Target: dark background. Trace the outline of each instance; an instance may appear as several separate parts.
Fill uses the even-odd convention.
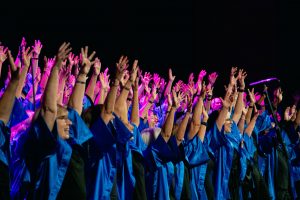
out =
[[[299,49],[300,39],[299,22],[300,16],[299,7],[296,0],[274,1],[269,0],[233,1],[195,1],[163,0],[119,2],[115,0],[111,1],[93,1],[67,2],[61,1],[21,2],[12,2],[2,7],[0,12],[1,22],[0,41],[6,46],[10,47],[15,55],[22,37],[24,35],[29,44],[33,44],[34,39],[40,39],[43,44],[42,55],[53,56],[63,41],[70,41],[75,53],[79,53],[80,47],[87,45],[92,49],[97,51],[97,55],[101,60],[104,67],[108,66],[112,67],[121,54],[128,55],[131,61],[137,58],[143,71],[157,72],[167,78],[168,67],[172,67],[177,80],[182,79],[186,81],[190,72],[194,72],[196,78],[203,67],[209,72],[217,71],[220,75],[216,83],[215,95],[223,95],[223,85],[227,82],[231,66],[236,66],[246,69],[248,73],[247,83],[271,77],[276,77],[280,79],[285,93],[284,98],[288,99],[299,87],[299,77],[297,72],[299,68]]]

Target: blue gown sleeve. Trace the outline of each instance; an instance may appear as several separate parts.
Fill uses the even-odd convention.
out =
[[[72,121],[72,125],[70,127],[70,136],[74,139],[75,143],[81,145],[88,140],[93,136],[89,128],[88,128],[83,120],[75,110],[71,108],[68,108],[68,118]]]
[[[92,142],[95,143],[94,148],[98,149],[99,152],[108,152],[110,149],[116,142],[115,136],[113,136],[113,134],[110,128],[109,127],[109,123],[107,126],[104,122],[100,116],[91,127],[90,129],[93,135]]]
[[[140,122],[138,128],[141,133],[144,129],[149,128],[149,126],[148,121],[144,122],[145,121],[141,118],[140,117]]]
[[[202,164],[207,162],[209,159],[208,153],[207,152],[202,142],[198,136],[199,135],[195,135],[194,138],[184,143],[184,149],[187,161],[188,161],[189,165],[189,167],[194,167]]]
[[[42,159],[49,155],[54,154],[56,149],[58,133],[57,132],[57,127],[55,122],[55,124],[52,133],[49,129],[45,121],[41,115],[42,114],[39,114],[38,118],[34,121],[27,135],[26,142],[24,145],[24,149],[25,151],[27,156],[39,159]]]

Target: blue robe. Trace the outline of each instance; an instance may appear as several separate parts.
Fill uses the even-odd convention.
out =
[[[224,126],[220,132],[215,124],[210,132],[210,138],[209,149],[213,154],[216,161],[216,169],[214,173],[215,177],[214,184],[215,199],[226,199],[230,198],[230,194],[228,186],[230,172],[231,170],[232,161],[235,150],[239,151],[239,145],[241,141],[241,135],[238,129],[236,124],[233,122],[231,130],[231,133],[224,133]]]
[[[93,138],[90,142],[90,150],[88,170],[88,199],[110,199],[110,195],[116,179],[118,190],[118,198],[120,199],[125,198],[126,191],[125,176],[126,174],[126,181],[129,181],[128,187],[131,189],[134,184],[134,177],[132,177],[131,155],[129,151],[128,141],[133,135],[117,117],[106,125],[103,120],[99,117],[91,127],[91,130],[93,134]]]
[[[12,174],[14,175],[12,182],[13,188],[12,195],[18,195],[18,189],[22,189],[26,181],[30,180],[31,190],[28,195],[28,198],[39,199],[56,199],[62,185],[69,163],[72,153],[72,146],[75,145],[80,146],[89,139],[92,135],[81,118],[76,111],[72,109],[68,109],[69,112],[68,117],[72,122],[69,133],[71,137],[67,140],[62,140],[58,135],[56,124],[55,124],[52,133],[49,129],[43,118],[40,114],[28,131],[19,136],[15,149],[12,169],[14,170]]]
[[[194,199],[207,199],[206,192],[205,193],[204,183],[207,165],[207,160],[208,162],[209,158],[207,151],[202,142],[198,136],[199,135],[195,135],[194,138],[186,142],[184,142],[184,146],[185,154],[188,165],[188,167],[190,171],[190,178],[191,198]]]
[[[160,199],[164,200],[170,199],[169,192],[170,186],[171,186],[174,174],[174,166],[172,160],[176,159],[176,156],[168,144],[160,134],[156,140],[149,145],[147,149],[143,153],[145,158],[146,182],[147,195],[148,199]]]

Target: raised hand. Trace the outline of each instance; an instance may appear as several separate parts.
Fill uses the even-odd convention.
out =
[[[184,84],[182,80],[179,80],[175,85],[174,89],[175,89],[176,92],[179,92],[182,87],[183,85],[184,87]]]
[[[99,76],[100,81],[101,85],[101,87],[104,89],[108,89],[109,87],[109,82],[110,84],[109,76],[111,76],[107,74],[108,72],[108,68],[106,68],[105,71],[100,73]]]
[[[251,104],[255,104],[256,100],[254,90],[254,89],[253,87],[250,93],[250,91],[248,88],[248,93],[250,101]]]
[[[161,78],[160,81],[159,87],[161,90],[162,91],[163,91],[166,85],[165,79],[163,78]]]
[[[152,78],[151,74],[149,72],[145,72],[145,73],[142,79],[141,78],[142,84],[147,85],[148,85]]]
[[[232,86],[236,85],[237,79],[235,76],[237,71],[237,67],[233,67],[231,68],[230,79],[230,85]]]
[[[22,52],[22,59],[24,65],[26,65],[24,66],[28,68],[30,66],[30,62],[31,58],[33,55],[33,50],[29,52],[30,48],[29,46],[25,51],[25,47],[23,47]]]
[[[284,120],[289,121],[291,120],[294,115],[296,111],[296,107],[294,104],[293,107],[288,107],[285,109],[284,116]]]
[[[56,62],[55,66],[59,67],[60,69],[62,66],[62,62],[67,58],[69,53],[71,52],[72,48],[68,47],[70,46],[70,43],[68,43],[64,42],[60,47],[56,56]]]
[[[137,77],[134,82],[133,85],[133,89],[134,91],[138,91],[139,85],[139,77]]]
[[[43,46],[41,42],[39,41],[41,40],[35,40],[35,42],[33,46],[32,45],[33,51],[36,55],[37,57],[39,55]]]
[[[8,48],[6,47],[5,49],[4,46],[0,46],[0,64],[2,64],[7,58],[7,54],[6,56]]]
[[[190,73],[188,80],[188,84],[190,85],[194,85],[194,74],[192,73]]]
[[[100,73],[101,68],[101,64],[100,59],[99,60],[97,56],[95,59],[95,61],[93,66],[94,68],[94,74],[98,76]]]
[[[11,79],[9,80],[14,81],[19,81],[20,77],[20,68],[15,65],[15,61],[11,54],[11,51],[9,50],[8,49],[7,54],[10,65]]]
[[[170,68],[168,73],[169,75],[169,81],[174,81],[176,77],[177,76],[173,76],[172,73],[172,69]]]
[[[247,73],[242,69],[240,69],[238,73],[237,79],[238,78],[240,84],[240,88],[243,89],[245,88],[245,79],[247,75]]]
[[[230,99],[231,93],[230,91],[226,91],[226,93],[224,99],[220,97],[220,98],[222,102],[223,107],[226,108],[230,108],[231,104],[232,106],[233,100],[231,97]]]
[[[159,87],[160,80],[160,76],[156,73],[154,73],[153,77],[153,81],[156,87]]]
[[[75,56],[71,51],[68,57],[69,65],[72,66],[75,64],[74,58]],[[77,56],[77,58],[78,58],[78,57]]]
[[[218,76],[217,72],[212,72],[214,73],[209,74],[208,79],[210,85],[213,86]]]
[[[202,82],[204,77],[205,77],[207,73],[206,70],[201,70],[198,76],[198,82]]]
[[[88,46],[85,46],[85,48],[81,48],[82,64],[83,65],[81,69],[81,73],[87,75],[89,73],[91,66],[92,65],[93,65],[95,61],[91,61],[93,58],[96,52],[94,50],[88,57]]]
[[[137,78],[138,66],[138,60],[134,60],[133,66],[131,71],[130,78],[130,82],[133,83],[134,83],[135,79]]]
[[[116,80],[117,78],[120,82],[121,80],[124,75],[125,71],[128,67],[128,61],[129,63],[127,56],[121,56],[118,62],[117,64],[116,62],[116,69],[117,67],[116,74]]]

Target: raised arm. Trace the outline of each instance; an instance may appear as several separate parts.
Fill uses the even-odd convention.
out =
[[[51,71],[49,79],[46,86],[42,102],[41,110],[41,114],[45,121],[49,129],[52,131],[56,119],[57,109],[57,100],[58,80],[58,74],[60,69],[62,65],[63,60],[67,58],[68,54],[71,50],[71,48],[69,48],[70,43],[63,43],[60,47],[57,54],[55,64]]]
[[[126,122],[128,121],[127,113],[128,111],[127,105],[126,103],[128,95],[132,85],[134,82],[137,76],[138,65],[137,67],[138,62],[136,59],[133,64],[132,70],[129,78],[122,89],[122,90],[116,101],[116,103],[115,114],[120,117],[120,118]]]
[[[10,118],[10,115],[12,111],[14,103],[16,90],[19,83],[20,75],[20,68],[16,67],[15,63],[10,51],[8,50],[7,54],[8,56],[9,64],[10,62],[11,78],[9,84],[5,91],[0,100],[0,120],[1,120],[5,123],[3,124],[7,124]]]
[[[133,99],[131,115],[131,122],[137,126],[138,127],[140,122],[139,115],[139,101],[138,97],[139,81],[139,77],[137,77],[134,83],[133,88]]]
[[[250,91],[248,88],[248,93],[250,101],[250,104],[249,104],[247,112],[245,118],[246,123],[249,124],[250,122],[250,121],[252,114],[253,109],[256,102],[254,91],[254,89],[253,87],[250,93]]]
[[[176,136],[178,146],[184,139],[184,137],[186,130],[187,126],[190,116],[190,115],[192,111],[192,103],[193,101],[191,97],[189,96],[185,98],[189,98],[187,100],[188,103],[187,108],[187,112],[186,112],[184,117],[179,126],[178,129]]]
[[[245,87],[245,83],[244,81],[246,76],[247,76],[246,72],[243,71],[243,69],[240,69],[238,74],[238,78],[240,85],[240,87],[238,89],[238,96],[236,104],[234,109],[234,113],[232,118],[235,123],[238,124],[238,122],[242,114],[243,106],[244,106],[243,99],[243,95]]]
[[[177,109],[179,108],[182,96],[181,94],[178,94],[178,97],[177,95],[175,91],[176,90],[172,90],[173,102],[173,104],[170,111],[162,128],[162,133],[161,131],[162,136],[167,143],[172,134],[173,127],[174,121],[174,116]]]
[[[230,97],[231,91],[228,89],[227,89],[226,94],[224,98],[225,99],[220,98],[222,101],[222,106],[223,104],[221,111],[220,111],[216,120],[216,124],[219,131],[223,130],[222,129],[223,124],[224,125],[227,115],[229,111],[230,105],[231,107],[232,101],[231,102]]]
[[[203,105],[202,112],[203,118],[201,122],[200,128],[198,132],[198,136],[203,143],[204,139],[207,127],[207,122],[209,117],[207,112],[204,106]]]
[[[38,67],[39,57],[41,50],[43,46],[41,42],[39,40],[35,40],[35,42],[33,46],[32,45],[33,50],[32,59],[31,66],[33,69],[33,77],[36,77],[37,67]]]
[[[91,66],[94,63],[90,61],[93,59],[93,58],[96,52],[94,50],[90,56],[88,56],[88,46],[86,46],[85,49],[81,48],[82,59],[82,63],[83,65],[79,74],[76,81],[75,86],[69,100],[68,106],[69,106],[76,110],[80,116],[82,112],[82,107],[85,88],[85,86],[87,78],[87,74],[89,73]]]
[[[0,78],[1,78],[1,74],[3,62],[7,59],[6,51],[7,53],[8,48],[4,48],[4,47],[3,45],[2,47],[0,43]]]
[[[255,126],[256,121],[259,114],[256,108],[256,106],[254,106],[254,114],[251,120],[250,121],[250,122],[244,132],[245,133],[250,137],[251,137],[253,130]]]
[[[117,92],[120,82],[120,81],[123,76],[126,69],[128,65],[127,66],[128,61],[127,57],[121,56],[118,63],[116,65],[117,71],[116,69],[116,74],[113,81],[109,92],[106,99],[105,100],[104,107],[101,111],[101,117],[106,124],[111,120],[113,116],[112,114],[114,111],[115,104]]]
[[[198,99],[198,102],[197,102],[193,112],[192,120],[190,124],[190,130],[189,128],[188,138],[189,140],[192,139],[199,130],[200,126],[200,119],[203,107],[203,100],[206,93],[206,87],[203,82],[201,94]]]
[[[86,95],[87,95],[92,99],[94,99],[94,92],[98,76],[100,73],[101,67],[101,63],[99,59],[97,58],[96,57],[95,62],[93,66],[94,68],[94,72],[91,78],[90,79],[88,86],[86,90]]]
[[[175,80],[176,76],[173,76],[172,73],[172,69],[169,69],[169,73],[168,71],[169,76],[169,80],[166,87],[164,94],[165,98],[167,98],[168,94],[170,94],[172,86],[173,81]]]
[[[142,107],[139,112],[140,113],[140,117],[145,120],[147,118],[149,109],[150,109],[157,97],[157,91],[155,86],[154,85],[151,92],[151,96],[150,98]]]
[[[99,75],[100,85],[100,92],[99,90],[100,95],[98,95],[98,97],[95,101],[95,105],[100,104],[104,104],[109,88],[109,82],[110,84],[109,76],[111,75],[108,75],[108,69],[107,67],[105,71],[100,73]]]

